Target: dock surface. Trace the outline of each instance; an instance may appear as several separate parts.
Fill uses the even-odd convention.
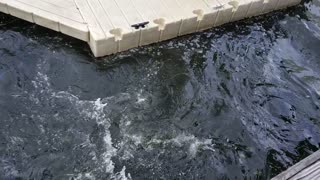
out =
[[[112,54],[133,48],[166,40],[218,26],[226,23],[266,13],[275,10],[298,4],[302,0],[0,0],[0,12],[5,13],[65,34],[87,42],[90,46],[94,55],[98,57]]]
[[[318,151],[314,153],[298,163],[282,173],[272,179],[273,180],[320,180],[320,150],[318,150]]]

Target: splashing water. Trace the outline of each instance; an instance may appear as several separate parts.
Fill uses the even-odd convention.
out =
[[[0,21],[0,92],[0,179],[113,179],[117,180],[144,179],[267,179],[277,174],[318,149],[320,142],[320,66],[319,61],[320,31],[319,0],[313,0],[287,10],[231,24],[204,32],[98,59],[93,58],[86,44],[32,24],[1,14]]]

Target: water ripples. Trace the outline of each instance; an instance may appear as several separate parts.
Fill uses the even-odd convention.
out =
[[[155,45],[135,49],[108,57],[96,59],[92,57],[87,46],[83,43],[34,25],[0,14],[0,123],[0,178],[9,179],[143,179],[233,179],[237,178],[266,179],[275,175],[319,148],[320,138],[320,101],[319,27],[319,1],[315,0],[287,10],[225,26]]]

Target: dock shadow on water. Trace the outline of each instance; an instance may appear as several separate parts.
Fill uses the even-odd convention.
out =
[[[112,56],[96,59],[90,53],[89,47],[84,43],[29,23],[1,14],[0,21],[0,179],[80,179],[210,179],[269,179],[318,149],[320,140],[320,0],[314,0],[290,9],[251,19],[154,45],[138,48]]]

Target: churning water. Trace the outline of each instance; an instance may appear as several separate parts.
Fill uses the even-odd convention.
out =
[[[86,44],[68,37],[0,13],[0,179],[40,179],[73,180],[129,179],[268,179],[315,151],[319,148],[320,138],[320,0],[313,0],[287,10],[231,24],[204,32],[98,59],[93,58]]]

